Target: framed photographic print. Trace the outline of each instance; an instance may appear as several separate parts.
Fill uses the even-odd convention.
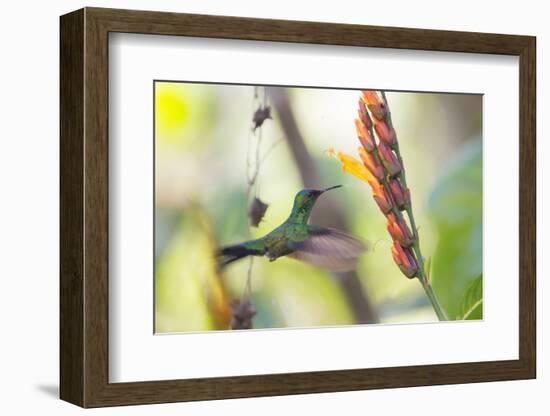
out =
[[[535,113],[535,37],[91,8],[82,9],[61,17],[61,399],[89,407],[401,387],[535,378],[536,372],[535,295]]]

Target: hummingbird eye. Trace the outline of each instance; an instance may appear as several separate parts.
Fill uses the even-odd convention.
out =
[[[304,189],[297,194],[306,197],[317,197],[321,195],[324,191],[325,190],[311,189]]]
[[[321,195],[324,192],[321,190],[312,189],[308,191],[309,195],[313,197],[317,197]]]

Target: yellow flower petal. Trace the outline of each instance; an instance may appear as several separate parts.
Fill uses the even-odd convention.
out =
[[[349,173],[358,178],[369,183],[373,187],[379,183],[376,179],[364,165],[363,163],[354,157],[340,151],[337,151],[332,148],[327,151],[329,156],[339,159],[342,164],[342,167],[345,172]]]

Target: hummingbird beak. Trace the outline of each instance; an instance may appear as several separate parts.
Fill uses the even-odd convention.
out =
[[[344,185],[337,185],[330,187],[326,188],[323,190],[321,191],[324,192],[328,191],[330,190],[339,188],[343,186]]]

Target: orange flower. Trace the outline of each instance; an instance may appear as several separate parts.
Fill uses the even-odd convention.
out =
[[[372,119],[371,119],[366,106],[363,100],[359,99],[359,105],[358,114],[361,121],[362,121],[366,128],[370,130],[373,126]]]
[[[381,180],[384,178],[384,168],[376,158],[372,154],[367,152],[363,147],[359,147],[359,154],[365,166],[379,182]]]
[[[377,185],[379,186],[373,187],[373,197],[375,201],[384,215],[388,214],[392,209],[393,205],[391,197],[386,188],[380,184]]]
[[[394,177],[401,173],[402,167],[395,154],[383,141],[378,144],[378,149],[381,161],[385,169],[390,177]]]
[[[384,142],[391,147],[395,146],[397,143],[396,137],[395,130],[389,126],[386,122],[382,121],[375,122],[374,128],[379,139]]]
[[[376,91],[364,90],[362,94],[363,101],[365,102],[373,117],[378,120],[385,120],[388,113],[387,107],[386,105]]]
[[[397,219],[393,212],[387,215],[388,222],[387,225],[387,229],[393,240],[398,242],[404,247],[408,247],[412,245],[413,241],[413,237],[411,231],[406,223],[403,218]]]
[[[363,90],[362,93],[362,98],[364,102],[365,102],[367,106],[372,105],[378,105],[382,104],[382,101],[380,97],[377,92],[378,91],[368,90]]]
[[[410,193],[409,189],[404,187],[398,179],[394,178],[389,181],[389,188],[395,202],[397,206],[400,210],[404,210],[410,203]]]
[[[355,124],[358,137],[361,143],[367,152],[371,153],[376,147],[374,139],[367,128],[361,120],[355,119]]]
[[[395,262],[406,277],[411,278],[415,277],[418,271],[418,266],[410,248],[403,248],[396,240],[392,247],[392,255]]]

